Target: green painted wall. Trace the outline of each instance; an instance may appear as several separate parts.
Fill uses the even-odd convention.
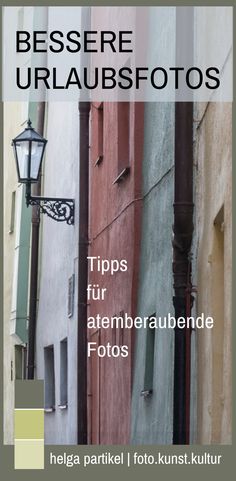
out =
[[[21,217],[20,226],[19,243],[18,247],[19,251],[18,258],[18,268],[17,291],[16,316],[15,334],[18,336],[23,343],[28,343],[28,331],[27,327],[28,311],[28,297],[29,267],[30,245],[31,219],[32,209],[26,207],[24,191],[21,200]],[[29,116],[34,126],[37,118],[36,117],[37,103],[29,103]]]
[[[18,266],[17,296],[16,317],[16,333],[23,343],[27,343],[27,327],[28,285],[29,257],[30,229],[31,221],[30,210],[26,208],[24,194],[22,197],[21,223],[20,226],[20,239],[18,249],[19,249]]]
[[[164,316],[170,313],[174,315],[172,300],[173,293],[172,284],[172,234],[173,212],[174,174],[174,103],[150,103],[145,105],[144,153],[143,162],[143,193],[144,197],[143,206],[140,275],[137,315],[142,316]],[[131,443],[136,444],[172,444],[173,380],[174,352],[174,331],[166,329],[155,331],[152,394],[146,399],[140,395],[145,388],[145,365],[150,368],[150,358],[152,349],[149,336],[148,329],[138,330],[136,332],[136,347],[134,367],[134,377],[132,397],[132,424]]]

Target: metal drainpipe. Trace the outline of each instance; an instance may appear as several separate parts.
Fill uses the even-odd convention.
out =
[[[88,216],[89,194],[89,122],[90,102],[79,102],[80,134],[80,165],[79,188],[79,241],[78,264],[79,279],[78,286],[78,327],[77,350],[77,384],[78,394],[77,398],[78,406],[77,410],[78,418],[77,422],[78,428],[78,444],[87,444],[87,293],[88,271],[88,264],[87,260],[88,252]]]
[[[192,92],[189,88],[189,101],[182,102],[177,100],[175,104],[175,170],[174,193],[174,215],[173,264],[174,294],[173,301],[176,319],[189,316],[191,311],[191,268],[190,253],[193,230],[193,99]],[[173,444],[189,444],[190,408],[190,371],[191,345],[190,330],[175,328],[174,378],[173,434]],[[192,7],[176,7],[176,66],[182,65],[189,66],[193,65],[193,42],[194,20],[194,11]]]
[[[173,267],[174,285],[174,296],[173,300],[176,319],[180,317],[186,318],[186,296],[189,283],[190,262],[189,257],[191,247],[193,228],[193,151],[192,134],[193,106],[192,102],[176,102],[175,111],[175,188],[174,213]],[[189,444],[189,421],[186,417],[186,412],[189,412],[190,394],[190,379],[187,379],[186,373],[188,372],[190,360],[190,338],[188,330],[176,328],[175,333],[174,379],[174,410],[173,433],[173,444]]]
[[[32,216],[31,247],[31,255],[30,278],[29,314],[28,344],[28,379],[34,379],[35,357],[35,347],[36,325],[37,303],[38,275],[38,265],[39,243],[39,232],[40,216],[38,208],[36,206],[32,208]],[[37,122],[36,129],[42,136],[44,129],[45,102],[39,102],[37,106]],[[41,191],[41,180],[36,184],[34,186],[33,191],[33,195],[40,195]]]

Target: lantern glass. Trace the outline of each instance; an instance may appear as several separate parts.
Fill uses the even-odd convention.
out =
[[[44,149],[45,143],[38,141],[19,141],[15,143],[16,159],[18,164],[19,174],[19,178],[21,182],[27,181],[34,182],[38,181],[39,172]]]
[[[23,179],[27,180],[28,176],[28,172],[29,154],[29,142],[27,141],[16,142],[15,144],[16,156],[16,160],[18,164],[19,174],[19,178],[23,180]]]
[[[30,177],[31,181],[37,181],[39,174],[40,167],[44,149],[44,143],[35,141],[32,141],[31,148]]]

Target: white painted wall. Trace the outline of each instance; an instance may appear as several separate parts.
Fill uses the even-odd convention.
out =
[[[68,287],[68,279],[74,272],[75,276],[75,287],[78,286],[77,254],[78,250],[78,219],[79,181],[79,120],[78,103],[62,102],[48,103],[45,136],[48,140],[45,157],[42,195],[47,196],[75,198],[75,221],[74,226],[67,225],[65,222],[59,223],[49,218],[45,215],[41,215],[40,231],[41,237],[41,255],[39,271],[38,309],[36,339],[36,377],[44,380],[44,347],[54,344],[56,406],[55,413],[45,413],[45,442],[49,444],[76,444],[77,439],[77,287],[75,288],[74,313],[70,319],[67,313]],[[60,400],[60,343],[66,336],[68,340],[68,408],[62,411],[58,407]]]

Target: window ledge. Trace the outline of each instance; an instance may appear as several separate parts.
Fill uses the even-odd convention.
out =
[[[116,178],[113,182],[113,185],[117,183],[120,183],[130,172],[130,167],[127,167],[123,169]]]
[[[101,155],[100,154],[94,164],[94,166],[99,166],[101,163],[103,159],[103,156]]]
[[[58,406],[60,410],[63,410],[67,409],[68,405],[67,403],[63,404],[59,404]]]
[[[148,398],[152,396],[153,390],[151,389],[149,390],[142,390],[140,394],[140,396],[144,397],[144,399]]]
[[[51,407],[44,408],[44,412],[47,413],[51,413],[55,411],[55,407],[53,406]]]

